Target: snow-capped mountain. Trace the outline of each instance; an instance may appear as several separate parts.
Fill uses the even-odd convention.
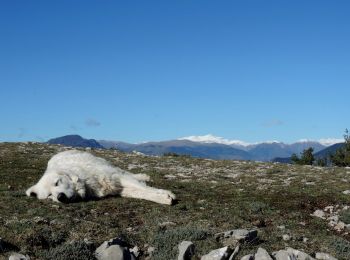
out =
[[[257,143],[249,143],[244,141],[227,139],[209,134],[201,136],[191,136],[180,138],[176,140],[163,141],[159,142],[147,142],[136,144],[127,143],[119,141],[100,140],[96,142],[102,147],[107,148],[115,148],[127,152],[137,151],[150,155],[162,155],[165,153],[173,153],[190,155],[195,157],[217,159],[233,159],[248,160],[269,161],[277,157],[285,158],[290,156],[294,153],[299,154],[305,149],[312,147],[316,153],[326,148],[325,144],[330,145],[340,140],[336,139],[323,139],[319,141],[312,141],[304,139],[291,144],[287,144],[279,141],[268,141]],[[65,145],[78,146],[76,142],[72,142],[77,138],[70,138],[73,136],[65,136],[65,137],[54,139],[55,143],[61,143]],[[97,146],[90,144],[94,140],[89,140],[79,137],[86,144],[88,140],[91,148]]]
[[[226,139],[222,137],[215,136],[211,134],[206,134],[208,135],[198,136],[190,136],[186,137],[178,138],[178,140],[188,140],[193,142],[206,143],[213,143],[229,145],[233,145],[246,147],[250,145],[250,143],[238,140],[232,140]]]

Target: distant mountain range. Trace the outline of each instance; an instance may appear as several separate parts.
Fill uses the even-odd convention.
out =
[[[345,143],[337,143],[319,151],[315,153],[314,154],[315,159],[321,159],[325,158],[329,159],[330,155],[335,153],[338,149],[345,145]],[[291,163],[291,157],[278,157],[271,160],[274,162],[287,163]],[[299,155],[298,153],[297,155]]]
[[[69,135],[49,140],[48,143],[53,144],[60,144],[75,147],[80,147],[103,148],[108,149],[112,148],[127,152],[137,151],[149,155],[162,155],[165,153],[175,153],[185,155],[190,155],[194,157],[215,159],[269,161],[289,162],[289,158],[293,153],[300,154],[305,148],[313,147],[315,152],[318,154],[328,153],[332,146],[328,146],[315,141],[301,141],[291,144],[287,144],[275,141],[271,142],[266,142],[254,144],[250,144],[239,141],[231,141],[221,138],[217,138],[213,136],[206,136],[210,138],[199,138],[191,137],[175,140],[156,142],[147,142],[139,144],[134,144],[117,141],[86,139],[78,135]]]
[[[67,146],[78,147],[83,147],[100,148],[104,148],[100,143],[93,139],[85,139],[78,135],[68,135],[66,136],[59,137],[57,138],[51,139],[46,143],[53,144],[59,144]]]

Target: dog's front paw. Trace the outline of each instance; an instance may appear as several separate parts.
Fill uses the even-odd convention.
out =
[[[176,198],[175,194],[170,191],[165,191],[164,194],[165,192],[164,204],[171,205],[173,205],[176,199]]]

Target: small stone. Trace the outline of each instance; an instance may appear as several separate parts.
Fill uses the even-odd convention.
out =
[[[337,259],[330,255],[326,253],[323,253],[320,252],[316,253],[316,254],[315,258],[319,260],[337,260]]]
[[[314,258],[313,258],[304,252],[291,248],[287,248],[287,252],[288,252],[294,255],[295,257],[295,259],[300,260],[314,260]]]
[[[285,226],[283,225],[278,226],[276,227],[281,230],[285,230]]]
[[[33,221],[37,224],[46,224],[49,222],[47,220],[42,217],[38,216],[37,216],[33,218]]]
[[[231,255],[229,259],[230,260],[234,260],[237,256],[239,252],[240,248],[239,244],[238,246],[236,246],[234,251]]]
[[[30,260],[30,257],[26,255],[27,256],[17,253],[13,253],[9,258],[9,260]]]
[[[260,219],[253,221],[252,224],[253,225],[259,228],[264,227],[266,227],[266,224],[264,220]]]
[[[95,252],[95,255],[98,260],[116,260],[114,259],[122,260],[126,259],[130,260],[134,260],[135,259],[134,255],[131,254],[128,249],[125,245],[125,242],[118,238],[116,238],[108,241],[106,241],[97,248]]]
[[[234,230],[230,230],[225,232],[218,233],[215,235],[216,239],[231,238],[235,239],[239,241],[250,241],[254,240],[257,236],[257,230],[256,230],[237,229]]]
[[[155,248],[153,247],[148,247],[147,251],[148,255],[152,255],[155,250]]]
[[[321,210],[317,210],[311,215],[319,218],[325,219],[325,212]]]
[[[290,235],[286,234],[285,233],[282,237],[283,240],[285,241],[289,241],[291,239]]]
[[[303,242],[306,243],[310,240],[306,237],[303,237]]]
[[[342,192],[342,193],[346,195],[350,194],[350,190],[346,190]]]
[[[140,251],[139,247],[135,246],[131,249],[130,250],[130,251],[136,258],[139,257],[140,253]]]
[[[252,254],[248,254],[250,255],[246,255],[241,258],[241,260],[254,260],[254,255]]]
[[[178,258],[176,259],[181,260],[191,260],[192,257],[195,253],[195,248],[194,244],[190,241],[182,241],[178,246],[179,251]]]
[[[266,250],[262,248],[258,248],[257,253],[255,255],[254,260],[273,260],[269,254]]]
[[[297,260],[297,259],[293,254],[288,252],[285,250],[280,250],[278,251],[273,253],[272,255],[274,256],[275,260],[287,260],[285,259],[292,260]]]
[[[334,230],[341,231],[345,229],[345,223],[341,221],[339,221],[334,228],[336,229]]]
[[[229,259],[232,253],[232,249],[226,246],[222,248],[214,250],[205,255],[201,257],[201,260],[224,260]]]
[[[176,226],[176,223],[169,221],[165,221],[167,222],[163,222],[159,224],[159,227],[163,228],[171,226]]]

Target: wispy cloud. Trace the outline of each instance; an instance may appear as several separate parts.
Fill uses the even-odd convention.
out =
[[[270,120],[269,120],[263,123],[262,126],[267,127],[271,127],[284,125],[284,122],[278,119],[272,119]]]
[[[76,131],[80,129],[79,127],[73,124],[69,126],[70,130]]]
[[[21,138],[25,136],[27,131],[25,128],[19,128],[19,132],[17,136],[19,138]]]
[[[92,118],[90,118],[85,121],[86,126],[91,127],[97,127],[101,125],[102,124],[98,121]]]

